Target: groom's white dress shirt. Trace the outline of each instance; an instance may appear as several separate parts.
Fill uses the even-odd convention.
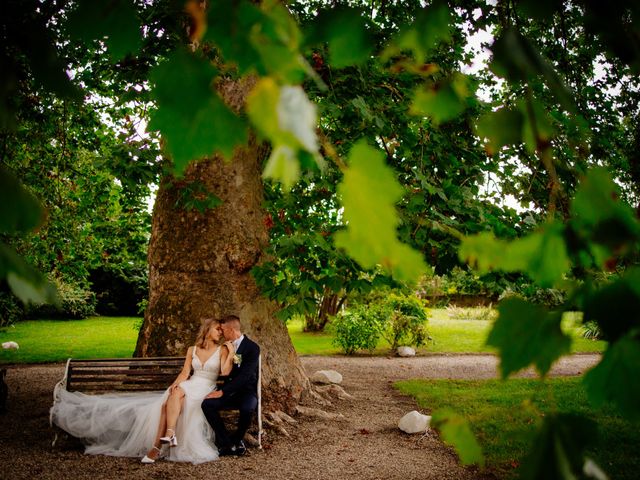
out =
[[[244,338],[244,334],[240,336],[240,337],[233,341],[233,345],[236,352],[237,351],[241,343]]]

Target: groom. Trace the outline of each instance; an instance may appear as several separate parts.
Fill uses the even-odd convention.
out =
[[[215,442],[218,448],[220,456],[231,455],[243,455],[246,451],[243,438],[251,423],[252,417],[258,403],[257,390],[260,349],[258,345],[241,332],[240,319],[234,315],[229,315],[220,321],[225,340],[233,342],[235,349],[235,353],[231,372],[225,380],[223,386],[207,395],[202,403],[202,409],[207,420],[215,432]],[[236,432],[230,435],[219,414],[222,409],[239,409],[239,417]]]

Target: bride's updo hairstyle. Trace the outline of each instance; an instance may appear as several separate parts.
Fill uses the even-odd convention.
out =
[[[205,348],[206,340],[207,335],[211,327],[216,324],[219,324],[220,322],[214,318],[207,318],[202,320],[203,321],[198,334],[196,338],[195,345],[200,348]]]

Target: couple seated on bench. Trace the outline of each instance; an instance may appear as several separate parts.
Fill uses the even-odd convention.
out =
[[[153,463],[162,456],[162,446],[169,448],[169,460],[197,463],[207,462],[225,455],[242,455],[247,451],[242,439],[251,424],[253,413],[258,405],[258,392],[260,350],[258,345],[242,333],[239,317],[228,316],[220,320],[206,319],[203,323],[194,346],[188,348],[182,371],[167,391],[119,394],[87,395],[62,389],[56,392],[51,414],[52,422],[72,435],[81,439],[87,444],[86,453],[120,456],[143,456],[142,463]],[[229,434],[219,412],[226,409],[240,410],[235,433]],[[218,390],[216,384],[219,377],[225,380]]]

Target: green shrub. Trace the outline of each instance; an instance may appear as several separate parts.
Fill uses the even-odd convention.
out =
[[[60,299],[60,305],[58,309],[55,305],[43,304],[31,304],[25,307],[26,315],[30,318],[57,318],[80,319],[95,315],[96,313],[96,295],[89,290],[84,288],[80,285],[64,281],[57,277],[50,279],[56,288]]]
[[[137,312],[140,317],[134,322],[133,327],[136,332],[140,331],[144,323],[144,316],[149,304],[148,299],[144,298],[139,302],[137,306],[138,310]]]
[[[330,327],[335,336],[333,343],[341,348],[346,354],[350,355],[354,353],[358,350],[363,350],[374,351],[382,332],[382,323],[376,309],[369,309],[363,306],[360,306],[343,312],[333,320]]]
[[[467,267],[462,268],[456,266],[447,273],[443,275],[424,276],[417,286],[421,296],[439,296],[462,295],[483,296],[495,298],[511,283],[504,276],[494,272],[483,275],[479,275]]]
[[[392,293],[387,298],[382,308],[387,317],[384,323],[383,336],[389,343],[394,351],[399,345],[406,345],[421,346],[431,339],[428,334],[427,327],[428,315],[427,310],[420,299],[413,295],[396,294]]]
[[[484,307],[459,307],[450,305],[446,307],[447,316],[450,318],[460,320],[487,320],[491,321],[497,319],[497,312],[492,305]]]
[[[0,327],[10,326],[20,320],[24,317],[24,311],[21,303],[10,291],[0,291]]]
[[[584,338],[594,340],[599,340],[603,338],[602,332],[597,322],[592,320],[593,321],[589,321],[582,325],[582,334]]]
[[[102,265],[90,271],[88,280],[91,285],[91,290],[96,293],[97,301],[96,310],[100,315],[111,316],[134,316],[139,314],[139,305],[148,295],[148,279],[146,267],[121,263],[112,265]]]
[[[541,288],[536,285],[527,283],[515,286],[514,288],[508,288],[500,295],[499,300],[501,301],[506,298],[515,297],[521,298],[535,304],[541,305],[553,309],[563,304],[566,298],[566,292],[557,289],[549,288]]]
[[[431,339],[427,330],[428,312],[423,301],[411,293],[402,292],[398,290],[380,289],[360,299],[360,302],[352,306],[332,321],[331,328],[335,336],[334,344],[342,348],[345,353],[351,354],[358,350],[373,350],[381,337],[387,340],[393,350],[402,345],[421,346]]]

